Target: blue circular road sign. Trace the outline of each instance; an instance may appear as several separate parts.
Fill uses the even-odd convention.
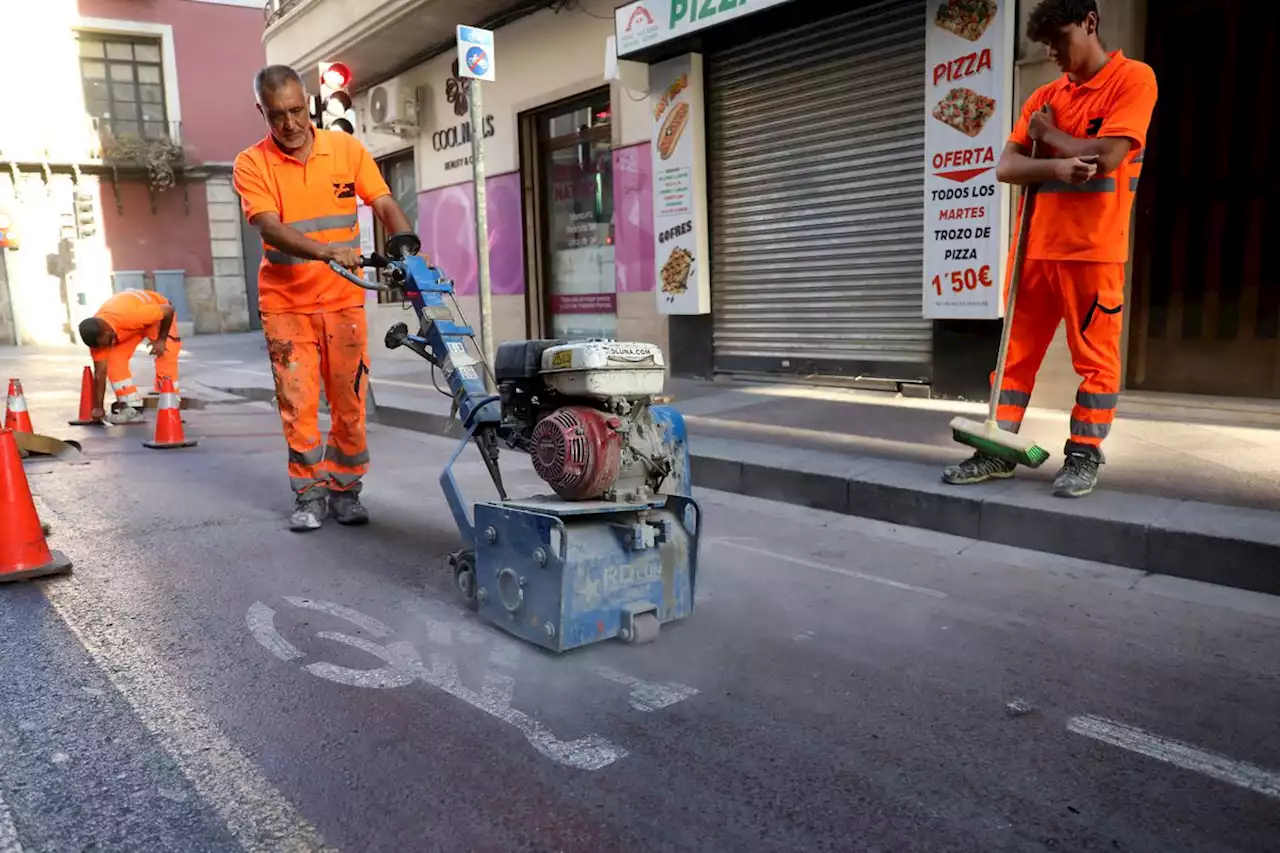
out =
[[[479,75],[483,75],[487,73],[489,68],[489,59],[486,52],[481,47],[473,46],[467,52],[465,56],[465,61],[468,68],[473,74]]]

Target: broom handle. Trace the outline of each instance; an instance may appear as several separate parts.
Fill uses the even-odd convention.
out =
[[[1037,186],[1028,184],[1023,191],[1023,204],[1019,223],[1013,268],[1011,274],[1006,310],[995,375],[990,397],[988,421],[991,425],[997,423],[997,414],[1002,384],[1004,376],[1017,292],[1027,251],[1028,235]],[[1037,158],[1039,144],[1037,140],[1032,140],[1031,159]]]

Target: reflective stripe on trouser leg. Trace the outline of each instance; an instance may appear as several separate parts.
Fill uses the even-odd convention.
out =
[[[322,332],[317,318],[308,315],[263,313],[262,320],[275,386],[277,406],[289,452],[288,468],[290,484],[294,492],[300,494],[312,489],[326,489],[324,449],[319,428],[319,410],[321,379],[320,341]]]
[[[1032,395],[1038,372],[1061,318],[1049,278],[1049,268],[1041,261],[1025,260],[1009,338],[1005,372],[998,401],[997,418],[999,428],[1015,433],[1019,431]],[[1006,289],[1013,274],[1011,264]],[[991,381],[996,381],[993,371]]]
[[[1055,262],[1060,271],[1061,289],[1067,338],[1074,369],[1082,378],[1071,417],[1070,443],[1098,448],[1109,435],[1115,416],[1121,380],[1121,338],[1123,329],[1124,281],[1124,265],[1118,263],[1072,262]]]
[[[368,383],[367,326],[364,307],[358,307],[319,315],[323,328],[325,394],[330,406],[331,430],[326,450],[326,467],[330,480],[330,488],[339,491],[356,491],[369,466],[369,457],[366,438],[366,415],[365,400]]]

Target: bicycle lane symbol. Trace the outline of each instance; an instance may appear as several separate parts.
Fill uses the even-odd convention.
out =
[[[482,688],[478,693],[464,685],[452,653],[456,633],[460,642],[483,642],[483,635],[472,626],[450,624],[419,614],[427,626],[430,645],[429,667],[412,643],[390,640],[394,632],[379,620],[340,604],[297,597],[284,597],[284,601],[296,608],[326,613],[350,623],[384,644],[333,631],[318,631],[317,637],[350,646],[380,659],[384,665],[379,669],[359,670],[320,661],[302,667],[311,674],[343,685],[390,690],[423,681],[519,730],[534,749],[551,760],[576,769],[599,770],[629,755],[627,750],[594,733],[575,740],[559,740],[544,723],[511,706],[520,651],[514,644],[495,644],[489,654]],[[697,694],[698,690],[682,685],[644,682],[598,666],[592,670],[604,678],[631,687],[631,707],[650,713]],[[278,659],[292,663],[307,655],[283,637],[275,627],[275,611],[260,601],[250,607],[246,619],[252,636]]]

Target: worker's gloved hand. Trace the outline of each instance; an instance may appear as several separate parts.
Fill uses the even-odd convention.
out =
[[[330,256],[328,260],[335,261],[345,268],[354,272],[360,272],[362,269],[362,258],[359,250],[351,247],[333,247],[330,251]]]

